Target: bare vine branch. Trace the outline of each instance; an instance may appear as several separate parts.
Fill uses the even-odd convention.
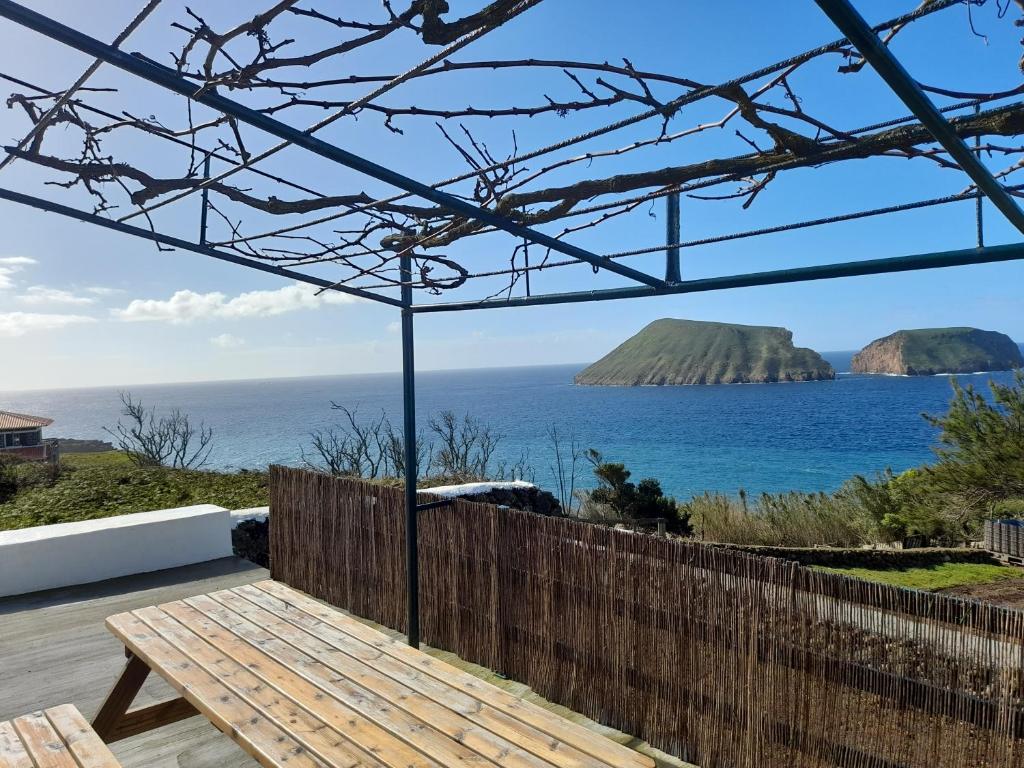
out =
[[[867,159],[895,158],[957,171],[957,167],[921,124],[903,117],[867,128],[846,125],[806,96],[807,77],[820,77],[820,62],[842,60],[832,77],[857,77],[864,59],[840,40],[720,85],[708,85],[705,77],[653,71],[626,59],[591,61],[563,58],[490,57],[455,61],[433,48],[498,29],[522,12],[524,0],[493,0],[454,18],[446,0],[383,1],[379,12],[356,18],[338,16],[303,0],[264,0],[262,10],[240,12],[236,22],[213,25],[191,7],[171,26],[184,36],[171,55],[172,64],[201,90],[221,88],[251,95],[254,108],[280,119],[323,108],[333,114],[310,131],[337,119],[370,120],[400,137],[412,130],[431,131],[466,171],[434,186],[526,225],[560,224],[559,239],[646,210],[650,201],[679,190],[700,201],[734,201],[742,211],[778,187],[776,180],[792,170]],[[520,277],[521,242],[502,241],[509,269],[486,271],[452,249],[463,239],[490,235],[496,230],[437,205],[404,195],[386,198],[349,186],[331,195],[248,166],[269,156],[246,127],[225,116],[195,113],[159,116],[107,112],[89,103],[110,89],[82,87],[67,93],[42,89],[9,93],[6,105],[28,119],[31,137],[7,153],[47,171],[46,184],[86,189],[100,214],[128,204],[146,212],[202,188],[208,191],[221,248],[286,266],[331,265],[341,271],[337,284],[401,285],[397,259],[404,253],[414,257],[414,287],[436,293],[459,288],[476,276],[510,276],[492,295],[510,292]],[[1005,103],[1024,94],[1024,86],[975,92],[931,82],[921,87],[940,98],[968,99],[986,110],[950,119],[959,136],[980,139],[985,157],[1006,158],[996,174],[1017,195],[1014,175],[1024,169],[1024,148],[1004,139],[1024,133],[1024,102]],[[399,76],[347,66],[363,51],[417,50],[431,51],[426,61]],[[521,150],[514,127],[533,119],[574,126],[579,133],[537,149]],[[514,74],[528,98],[514,98],[500,87],[486,87],[486,104],[461,98],[460,82],[501,72]],[[913,34],[918,19],[959,4],[954,0],[924,0],[916,9],[880,26],[883,43]],[[715,133],[715,152],[691,163],[668,162],[686,154],[666,148]],[[132,155],[128,136],[172,143],[177,153]],[[594,141],[626,126],[641,126],[628,142],[594,147]],[[206,158],[229,161],[230,170],[206,180],[199,173]],[[396,86],[414,80],[430,84],[415,101]],[[388,85],[360,98],[350,90],[363,82]],[[687,110],[703,102],[716,110],[695,120]],[[593,128],[592,117],[606,114],[614,121]],[[566,151],[588,141],[587,151]]]

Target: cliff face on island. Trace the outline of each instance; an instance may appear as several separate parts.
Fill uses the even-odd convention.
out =
[[[831,366],[812,350],[793,346],[791,331],[783,328],[671,319],[661,319],[650,324],[604,357],[575,376],[575,384],[632,386],[647,385],[686,385],[732,383],[760,383],[833,379],[835,374]]]
[[[910,375],[926,375],[1005,370],[1024,366],[1024,359],[1018,346],[1005,334],[965,327],[929,329],[902,330],[872,342],[853,357],[851,370],[855,373]]]

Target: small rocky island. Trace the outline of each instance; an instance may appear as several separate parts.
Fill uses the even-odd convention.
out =
[[[1005,334],[966,327],[901,330],[872,342],[853,357],[851,371],[857,373],[903,375],[933,375],[1010,370],[1024,365],[1024,358],[1018,345]]]
[[[784,328],[674,319],[661,319],[653,322],[598,361],[576,375],[575,383],[580,385],[628,386],[790,382],[834,379],[834,369],[815,351],[793,346],[792,332]]]

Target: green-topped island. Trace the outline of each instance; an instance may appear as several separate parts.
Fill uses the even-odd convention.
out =
[[[598,361],[576,375],[575,384],[621,386],[794,382],[834,379],[834,369],[814,350],[794,346],[791,331],[785,328],[675,319],[661,319],[653,322]]]
[[[871,342],[853,357],[851,370],[855,373],[901,375],[928,375],[984,372],[1008,370],[1024,366],[1024,359],[1017,344],[1005,334],[968,327],[902,330]]]

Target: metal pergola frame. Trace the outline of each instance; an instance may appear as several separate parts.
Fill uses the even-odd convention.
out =
[[[201,88],[170,69],[137,54],[129,54],[10,0],[0,0],[0,16],[120,69],[329,160],[430,201],[450,211],[487,224],[523,239],[639,283],[629,287],[465,301],[418,304],[413,302],[412,257],[408,251],[400,254],[400,299],[239,256],[205,244],[205,228],[198,243],[138,227],[16,191],[0,188],[0,198],[161,244],[399,308],[401,312],[407,580],[407,634],[409,645],[419,646],[419,577],[417,539],[417,512],[446,503],[417,504],[414,314],[523,306],[561,304],[668,295],[988,263],[1024,259],[1024,241],[1005,245],[963,249],[689,280],[680,280],[678,238],[678,193],[668,195],[667,242],[664,280],[520,224],[494,211],[476,205],[387,168],[220,95],[213,89]],[[989,171],[848,0],[814,0],[819,7],[970,178],[982,196],[987,197],[1017,230],[1024,234],[1024,212],[995,176]]]

